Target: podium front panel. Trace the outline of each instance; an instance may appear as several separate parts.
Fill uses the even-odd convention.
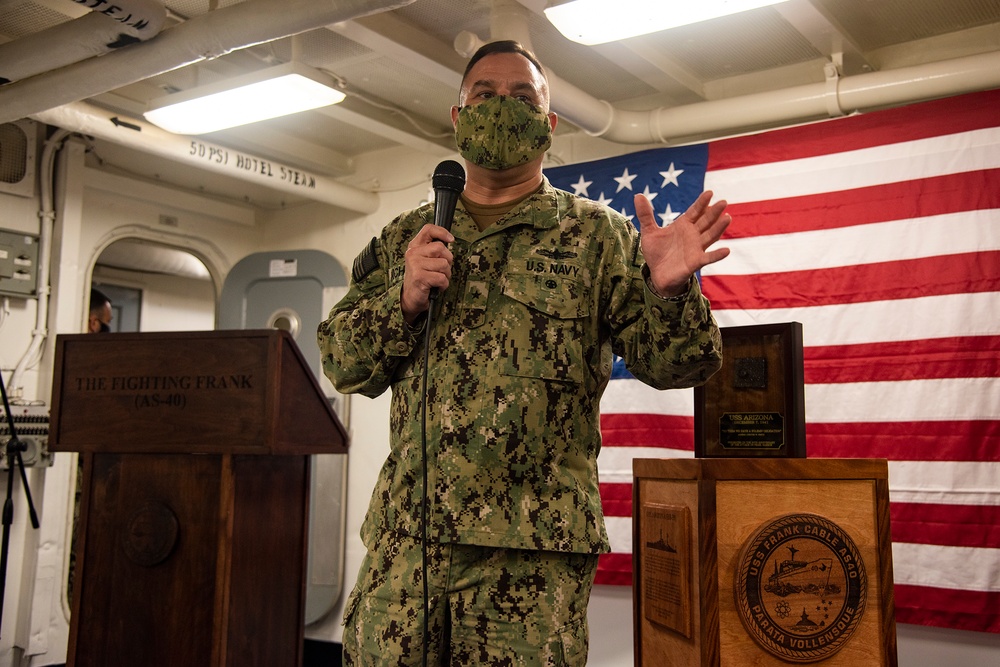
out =
[[[61,335],[57,336],[49,446],[52,451],[162,453],[277,454],[317,454],[346,452],[347,434],[291,337],[280,330],[244,331],[224,331]]]

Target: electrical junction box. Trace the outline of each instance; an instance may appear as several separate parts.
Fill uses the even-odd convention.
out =
[[[0,406],[0,444],[5,446],[0,453],[0,470],[9,468],[10,462],[6,446],[12,435],[10,425],[12,419],[18,439],[24,447],[21,453],[22,464],[27,467],[49,467],[53,465],[53,457],[48,449],[49,427],[49,411],[47,406],[39,405],[24,406],[20,405],[12,405],[9,419],[4,409]]]
[[[9,230],[0,230],[0,295],[13,296],[27,298],[34,297],[37,293],[38,236]]]

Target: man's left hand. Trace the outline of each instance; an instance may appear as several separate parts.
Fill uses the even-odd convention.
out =
[[[713,192],[707,191],[702,193],[688,209],[671,223],[662,227],[657,224],[654,210],[649,200],[642,193],[634,196],[635,209],[640,222],[641,248],[650,273],[650,282],[655,292],[663,297],[672,297],[682,293],[691,276],[705,266],[721,260],[730,254],[729,248],[707,249],[720,238],[731,221],[731,216],[724,213],[727,203],[723,200],[710,205]]]

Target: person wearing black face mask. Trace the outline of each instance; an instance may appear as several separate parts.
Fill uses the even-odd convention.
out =
[[[92,287],[89,307],[88,328],[88,333],[106,333],[110,332],[110,323],[113,317],[110,299],[102,292]]]

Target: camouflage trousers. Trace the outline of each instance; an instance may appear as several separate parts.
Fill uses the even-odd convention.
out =
[[[448,544],[430,544],[428,550],[429,589],[428,666],[585,667],[588,650],[587,608],[597,564],[597,555],[533,551]],[[358,581],[345,607],[343,643],[345,665],[398,667],[422,664],[423,610],[422,556],[419,539],[387,534],[374,551],[370,548],[361,566]]]

